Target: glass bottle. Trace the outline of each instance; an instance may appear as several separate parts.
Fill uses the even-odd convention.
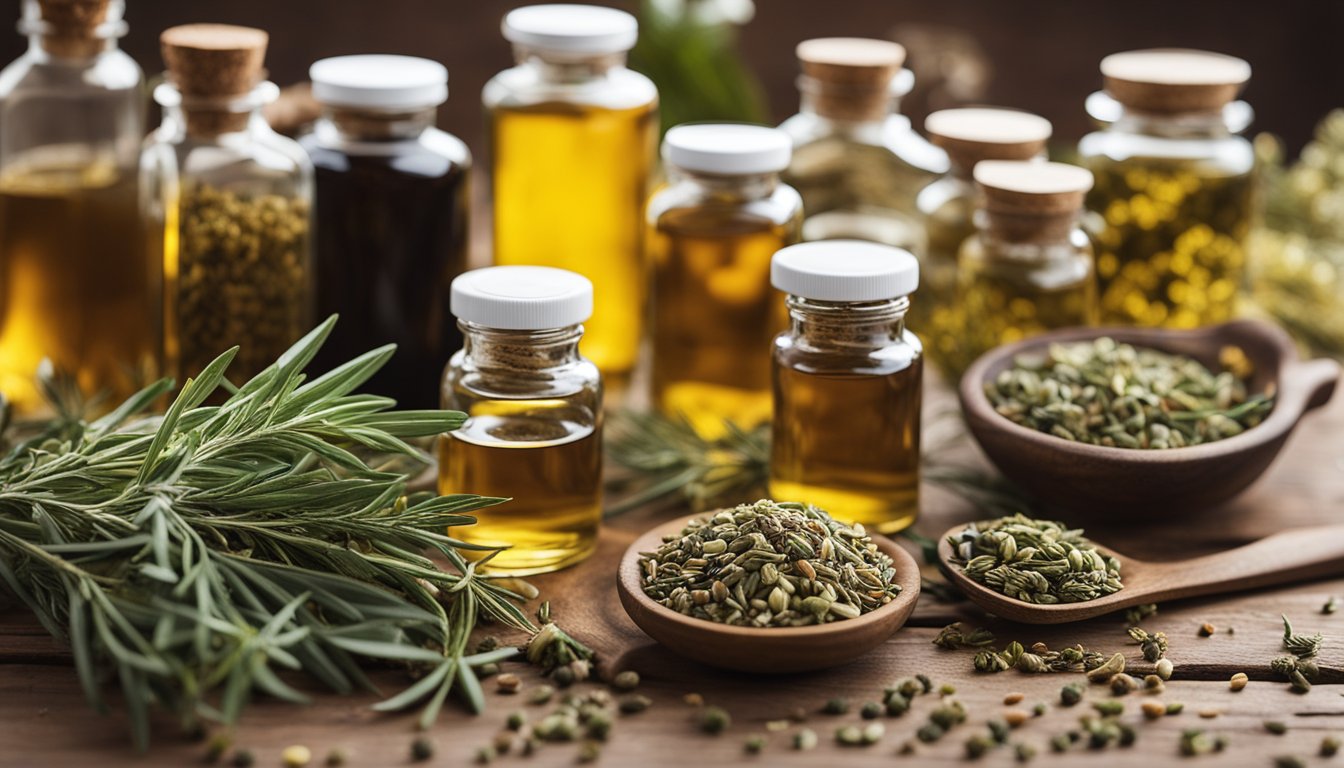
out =
[[[1084,137],[1079,144],[1080,161],[1097,179],[1087,201],[1096,248],[1103,318],[1108,323],[1189,328],[1225,321],[1233,317],[1244,274],[1245,243],[1254,214],[1253,146],[1239,134],[1251,121],[1251,108],[1234,97],[1250,76],[1250,66],[1241,59],[1208,52],[1180,50],[1143,50],[1111,55],[1101,62],[1106,89],[1088,98],[1088,112],[1105,127]]]
[[[179,382],[197,373],[218,355],[236,344],[240,348],[229,370],[230,379],[239,384],[263,370],[311,327],[310,224],[313,168],[299,144],[272,131],[260,110],[277,96],[277,86],[261,79],[267,34],[259,29],[209,24],[171,27],[160,36],[168,77],[153,93],[164,111],[162,125],[146,140],[141,160],[142,204],[146,219],[157,232],[151,243],[161,256],[165,282],[164,320],[166,364]]]
[[[856,38],[819,38],[799,43],[797,53],[803,72],[798,82],[802,99],[800,112],[779,126],[794,139],[794,153],[783,179],[801,193],[805,208],[804,240],[851,238],[885,243],[920,253],[924,247],[924,236],[914,203],[919,190],[947,171],[947,156],[912,130],[909,119],[899,113],[899,99],[913,87],[913,74],[903,68],[905,48],[893,42]]]
[[[779,172],[789,164],[790,140],[783,132],[762,126],[720,123],[676,126],[668,131],[661,149],[669,183],[652,197],[648,206],[649,254],[652,270],[653,401],[666,413],[685,415],[706,438],[723,435],[726,420],[748,429],[770,419],[770,340],[788,324],[782,298],[769,285],[770,260],[776,251],[798,241],[802,215],[799,193],[779,181]]]
[[[447,70],[437,62],[405,56],[359,55],[319,60],[310,69],[314,97],[322,106],[322,116],[300,141],[315,165],[316,216],[314,237],[317,316],[339,313],[342,319],[316,360],[319,369],[329,369],[382,344],[396,343],[399,349],[386,366],[364,386],[367,391],[396,399],[402,408],[435,408],[439,402],[438,382],[444,363],[462,344],[462,336],[448,310],[450,281],[467,269],[470,152],[461,140],[434,127],[437,107],[447,99]]]
[[[976,207],[976,194],[971,171],[981,160],[1018,160],[1043,159],[1052,128],[1048,120],[1026,112],[995,108],[962,108],[937,111],[927,117],[924,129],[934,143],[948,152],[949,172],[920,191],[916,202],[927,234],[927,249],[921,256],[920,300],[912,304],[908,320],[920,332],[928,357],[945,371],[964,367],[969,361],[957,361],[964,327],[961,308],[957,300],[957,261],[962,244],[976,231],[972,216]]]
[[[158,375],[159,333],[159,270],[146,256],[137,208],[136,170],[145,112],[142,71],[116,44],[126,31],[121,0],[25,0],[20,30],[29,36],[28,51],[0,72],[0,390],[20,417],[37,416],[46,410],[34,376],[44,357],[59,374],[73,378],[86,398],[97,398],[103,408],[112,408]]]
[[[626,68],[626,54],[637,38],[636,18],[616,9],[582,5],[540,5],[515,9],[503,21],[503,34],[513,45],[517,65],[496,75],[482,90],[491,146],[495,262],[504,265],[543,265],[572,270],[589,278],[595,286],[596,305],[583,342],[584,354],[597,364],[609,385],[619,391],[636,365],[645,319],[646,273],[642,256],[643,216],[657,136],[657,92],[651,80]]]
[[[959,265],[959,301],[966,316],[962,335],[963,350],[952,373],[957,377],[975,358],[989,349],[1056,328],[1097,325],[1098,305],[1092,246],[1079,224],[1085,194],[1092,184],[1091,173],[1079,167],[1060,163],[1011,161],[983,161],[975,166],[974,176],[982,203],[977,215],[977,233],[963,243]]]
[[[602,383],[596,366],[578,353],[579,341],[593,306],[593,285],[581,275],[549,267],[505,266],[468,271],[452,282],[451,304],[465,337],[465,346],[450,360],[442,380],[442,407],[465,412],[469,416],[461,428],[439,439],[439,493],[468,493],[512,499],[476,513],[479,522],[452,533],[470,544],[508,548],[490,559],[488,568],[526,575],[555,570],[581,561],[594,551],[602,513]]]
[[[794,245],[777,253],[772,262],[772,285],[786,293],[792,328],[776,337],[773,346],[773,411],[769,490],[772,499],[813,503],[843,520],[891,534],[910,526],[918,516],[923,351],[919,339],[905,327],[906,312],[918,283],[918,261],[906,251],[870,242],[837,240]]]

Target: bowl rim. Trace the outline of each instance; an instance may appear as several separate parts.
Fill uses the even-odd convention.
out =
[[[1288,334],[1277,326],[1260,321],[1242,319],[1195,329],[1170,329],[1112,326],[1067,328],[1045,333],[995,348],[978,357],[964,374],[958,386],[958,394],[964,413],[974,416],[1020,440],[1028,442],[1043,449],[1138,465],[1169,464],[1200,461],[1235,454],[1281,437],[1294,426],[1301,415],[1284,406],[1277,397],[1286,368],[1298,360],[1297,350]],[[1209,443],[1159,450],[1147,450],[1097,445],[1067,440],[1020,425],[1001,415],[994,409],[984,391],[990,373],[1018,355],[1045,348],[1054,343],[1083,341],[1108,336],[1119,342],[1169,352],[1163,342],[1172,338],[1215,338],[1222,335],[1232,342],[1256,336],[1268,342],[1276,352],[1266,372],[1270,375],[1276,395],[1274,407],[1261,423],[1236,435]]]
[[[922,574],[918,562],[893,539],[877,533],[868,533],[875,544],[892,559],[901,592],[887,604],[855,618],[797,627],[748,627],[718,623],[685,615],[663,605],[647,595],[642,588],[642,572],[639,565],[641,554],[650,549],[650,544],[662,544],[662,535],[681,530],[691,520],[713,514],[713,510],[674,519],[653,527],[634,540],[622,555],[617,574],[619,592],[630,596],[639,606],[663,619],[697,632],[710,632],[732,637],[757,641],[767,638],[777,640],[812,638],[850,631],[891,620],[891,614],[900,612],[907,603],[912,610],[919,597]],[[623,607],[638,627],[641,623],[623,601]]]

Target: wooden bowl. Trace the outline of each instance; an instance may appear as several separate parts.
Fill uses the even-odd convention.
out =
[[[622,558],[618,573],[618,591],[622,605],[635,624],[655,640],[680,655],[716,667],[754,673],[789,673],[829,668],[853,661],[884,642],[905,623],[915,606],[920,589],[920,570],[914,559],[892,540],[878,535],[871,535],[880,550],[892,558],[901,593],[889,603],[860,617],[801,627],[756,628],[726,625],[684,615],[658,603],[643,592],[639,554],[653,551],[663,544],[663,535],[679,533],[694,516],[689,516],[655,527],[633,542]]]
[[[971,432],[989,458],[1007,478],[1050,508],[1069,512],[1070,519],[1098,516],[1150,517],[1211,507],[1236,496],[1257,479],[1272,462],[1303,415],[1329,402],[1341,370],[1334,360],[1301,361],[1290,337],[1278,327],[1263,322],[1243,320],[1191,331],[1126,328],[1078,328],[1052,332],[993,350],[978,358],[960,381],[960,401]],[[1273,409],[1262,423],[1236,436],[1196,446],[1158,450],[1113,448],[1073,442],[1018,425],[994,411],[983,385],[1011,366],[1016,356],[1025,353],[1044,354],[1051,343],[1085,341],[1108,335],[1120,342],[1188,356],[1217,371],[1219,351],[1228,346],[1241,347],[1255,368],[1249,385],[1252,392],[1278,392]]]

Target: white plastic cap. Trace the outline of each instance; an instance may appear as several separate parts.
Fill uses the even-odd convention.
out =
[[[468,271],[455,278],[451,285],[451,311],[458,319],[490,328],[509,330],[541,330],[566,327],[584,322],[591,316],[593,305],[593,287],[589,279],[570,271],[548,267],[530,266],[497,266]]]
[[[776,252],[771,263],[771,282],[774,287],[788,294],[821,301],[880,301],[908,295],[915,291],[919,282],[919,265],[915,257],[906,250],[873,242],[853,240],[824,240],[793,245]]]
[[[314,97],[321,104],[391,110],[423,108],[437,105],[446,101],[448,96],[448,71],[443,65],[428,59],[397,55],[352,55],[322,59],[312,64],[309,71]]]
[[[792,147],[791,138],[781,130],[765,126],[736,123],[703,123],[674,126],[666,133],[662,146],[662,157],[668,164],[690,171],[727,175],[769,173],[783,171],[789,165]]]
[[[503,20],[502,31],[506,40],[518,45],[547,52],[597,55],[628,51],[635,45],[638,33],[638,22],[632,14],[612,8],[578,4],[549,4],[522,7],[509,12]]]

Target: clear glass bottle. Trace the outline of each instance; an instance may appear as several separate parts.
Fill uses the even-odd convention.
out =
[[[921,256],[920,300],[912,304],[908,319],[919,332],[929,358],[943,370],[965,366],[965,362],[949,365],[958,355],[964,329],[962,308],[957,300],[957,264],[962,244],[976,231],[973,219],[977,197],[971,171],[981,160],[1016,160],[1043,159],[1052,128],[1048,120],[1026,112],[995,108],[962,108],[937,111],[927,117],[924,128],[933,142],[948,153],[950,171],[920,191],[916,202],[927,234],[927,249]]]
[[[1101,62],[1106,88],[1088,98],[1088,112],[1105,127],[1084,137],[1079,144],[1080,161],[1097,179],[1087,201],[1096,248],[1103,318],[1108,323],[1189,328],[1225,321],[1233,317],[1244,276],[1246,242],[1254,215],[1254,156],[1251,144],[1239,134],[1251,121],[1251,107],[1233,99],[1250,76],[1250,66],[1240,59],[1207,52],[1179,50],[1150,50],[1114,54]]]
[[[636,365],[645,321],[646,275],[642,253],[643,219],[658,131],[656,88],[649,79],[626,68],[626,54],[637,38],[635,17],[614,9],[582,5],[540,5],[515,9],[505,17],[502,33],[513,45],[517,66],[497,74],[482,90],[489,128],[493,197],[495,262],[502,265],[546,265],[578,272],[595,284],[596,305],[584,339],[584,354],[598,364],[609,386],[619,391]]]
[[[648,209],[648,252],[652,270],[653,401],[666,413],[684,415],[705,437],[718,437],[725,431],[725,419],[748,429],[770,419],[770,340],[788,325],[782,296],[769,287],[770,260],[776,251],[799,240],[803,204],[797,192],[779,181],[779,174],[788,164],[791,140],[779,130],[762,126],[720,123],[676,126],[667,132],[662,151],[669,183],[651,198]]]
[[[43,358],[49,359],[58,373],[73,378],[87,398],[98,398],[104,408],[112,408],[158,375],[160,281],[157,266],[146,257],[138,211],[136,168],[145,115],[142,71],[116,44],[126,31],[121,0],[25,0],[20,30],[30,37],[27,52],[0,72],[0,390],[20,417],[35,416],[46,410],[34,377]]]
[[[508,266],[471,270],[452,281],[452,310],[464,332],[465,346],[450,360],[442,380],[442,407],[467,413],[465,425],[439,440],[439,493],[468,493],[512,499],[476,513],[479,522],[452,533],[471,544],[508,548],[489,560],[488,568],[522,575],[556,570],[583,560],[594,550],[602,514],[602,383],[597,367],[578,353],[583,327],[593,308],[593,284],[578,274],[548,267]]]
[[[776,500],[812,503],[829,511],[836,518],[891,534],[912,525],[918,515],[923,352],[919,339],[905,327],[905,315],[918,282],[918,261],[906,251],[870,242],[836,240],[795,245],[776,253],[772,265],[772,285],[786,293],[792,328],[776,337],[773,347],[773,410],[769,492]]]
[[[450,281],[467,269],[470,152],[461,140],[434,127],[437,107],[447,99],[447,70],[435,61],[404,56],[358,55],[319,60],[310,69],[314,95],[323,111],[312,132],[299,139],[316,167],[316,210],[315,234],[316,302],[318,317],[339,313],[342,320],[315,361],[319,369],[329,369],[382,344],[396,343],[399,351],[364,387],[367,391],[396,399],[402,408],[435,408],[439,403],[438,383],[444,362],[462,345],[462,335],[448,310]]]
[[[946,155],[913,131],[909,119],[899,113],[899,101],[913,86],[913,74],[901,68],[906,55],[903,46],[888,41],[852,38],[820,38],[801,42],[796,50],[803,72],[798,82],[802,99],[800,112],[779,126],[794,139],[794,153],[783,180],[801,193],[805,208],[804,240],[847,238],[868,240],[901,247],[918,254],[924,249],[924,231],[918,219],[915,201],[919,190],[948,170]]]
[[[272,131],[260,110],[277,96],[276,85],[261,80],[267,33],[251,28],[201,24],[170,28],[160,37],[169,74],[153,95],[164,111],[162,125],[146,140],[141,159],[142,209],[155,234],[151,243],[161,256],[165,282],[164,320],[166,364],[179,382],[196,373],[218,355],[234,345],[241,347],[230,369],[230,379],[239,384],[267,367],[312,326],[310,234],[313,167],[299,144]]]
[[[1049,330],[1067,327],[1097,325],[1098,303],[1091,242],[1079,226],[1084,196],[1092,184],[1091,173],[1079,167],[1060,163],[1012,161],[983,161],[975,166],[974,176],[982,203],[976,218],[978,232],[963,243],[959,265],[959,302],[965,314],[961,353],[953,362],[952,373],[956,378],[982,352]]]

